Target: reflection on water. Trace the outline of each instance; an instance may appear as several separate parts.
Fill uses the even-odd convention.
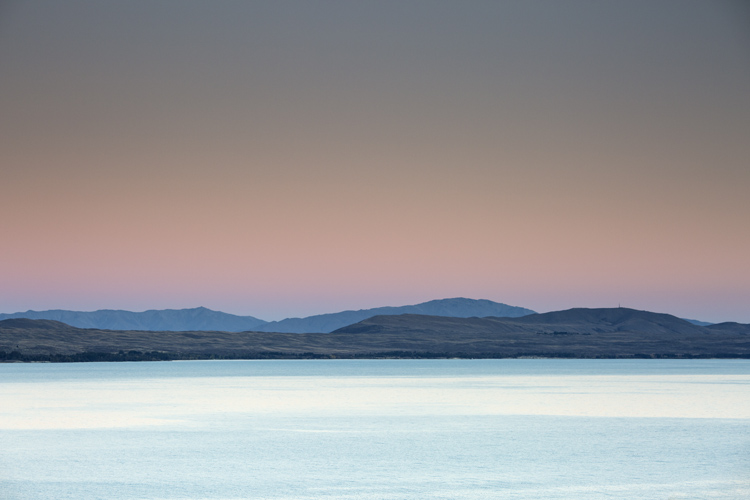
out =
[[[510,499],[679,498],[749,498],[750,486],[750,362],[742,360],[366,360],[360,361],[263,361],[31,365],[0,365],[0,491],[9,499],[55,498],[174,499],[298,498],[506,498]]]

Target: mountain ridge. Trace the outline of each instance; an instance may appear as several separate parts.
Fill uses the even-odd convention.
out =
[[[471,299],[458,297],[456,298],[438,299],[412,305],[398,306],[388,306],[356,310],[349,310],[333,313],[309,316],[304,318],[288,318],[283,320],[265,323],[257,331],[287,333],[329,333],[339,328],[379,315],[420,314],[453,317],[484,317],[488,316],[517,317],[536,312],[526,308],[513,306],[484,299]]]
[[[59,321],[78,328],[90,328],[112,330],[175,331],[196,330],[249,331],[267,322],[251,316],[240,316],[212,310],[204,307],[195,308],[179,309],[149,310],[141,312],[134,312],[122,310],[103,309],[89,312],[62,310],[30,311],[6,314],[0,314],[0,320],[21,318]]]
[[[666,313],[658,313],[618,307],[619,308],[575,308],[544,313],[537,313],[515,318],[501,317],[467,318],[451,318],[432,316],[423,316],[406,314],[398,316],[376,316],[336,330],[332,333],[350,333],[400,331],[417,331],[421,332],[466,328],[476,331],[501,333],[515,331],[541,333],[571,333],[588,335],[594,333],[638,332],[644,334],[707,334],[719,332],[728,332],[750,334],[750,325],[732,322],[702,326]]]
[[[289,318],[270,322],[251,316],[241,316],[200,307],[183,309],[153,309],[141,312],[107,309],[87,312],[56,309],[44,311],[29,310],[25,312],[0,313],[0,320],[13,318],[46,319],[58,321],[80,328],[120,330],[169,331],[256,331],[290,333],[329,333],[333,331],[378,315],[418,314],[432,316],[461,317],[521,317],[538,314],[532,310],[491,301],[486,299],[459,298],[438,299],[412,305],[398,306],[388,306],[315,315],[299,318]],[[712,323],[683,319],[691,324],[706,327]]]
[[[529,309],[512,306],[483,299],[451,298],[439,299],[413,305],[399,306],[388,306],[368,309],[352,310],[268,322],[252,316],[240,316],[204,308],[149,310],[141,312],[106,309],[88,312],[62,310],[32,311],[0,314],[0,320],[15,318],[42,319],[59,321],[80,328],[94,328],[110,330],[181,331],[227,331],[231,332],[254,331],[289,333],[329,333],[336,329],[379,314],[402,314],[406,312],[460,317],[477,316],[507,316],[511,317],[535,313]]]
[[[626,309],[583,309],[579,308],[514,318],[486,317],[465,318],[409,314],[376,316],[326,334],[322,333],[223,332],[217,331],[129,331],[82,329],[49,320],[12,319],[0,321],[0,361],[107,361],[229,358],[234,359],[300,358],[457,357],[482,358],[547,357],[580,358],[655,358],[666,357],[689,358],[750,358],[750,324],[729,323],[700,327],[671,315]]]

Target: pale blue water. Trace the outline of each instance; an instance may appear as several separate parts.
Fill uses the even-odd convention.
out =
[[[34,499],[427,499],[750,499],[750,360],[549,360],[503,360],[211,361],[156,363],[0,364],[0,499]]]

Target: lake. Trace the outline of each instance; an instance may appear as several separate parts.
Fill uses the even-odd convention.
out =
[[[629,499],[750,499],[750,360],[609,360],[503,359],[499,360],[380,360],[210,361],[58,364],[0,364],[0,498],[11,500],[44,499],[168,499],[223,500],[246,499]]]

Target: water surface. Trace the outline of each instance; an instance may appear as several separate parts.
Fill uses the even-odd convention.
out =
[[[0,492],[9,500],[46,498],[87,499],[401,499],[433,498],[552,499],[739,499],[750,498],[750,361],[746,360],[370,360],[218,361],[0,365]]]

